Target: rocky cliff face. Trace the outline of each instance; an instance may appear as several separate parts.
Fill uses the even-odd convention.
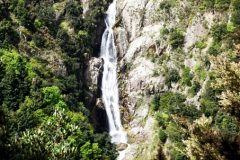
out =
[[[116,23],[115,32],[116,43],[119,57],[119,78],[120,105],[128,111],[128,114],[122,114],[123,119],[129,119],[124,124],[129,136],[129,142],[131,145],[127,151],[124,159],[156,159],[158,156],[159,141],[157,135],[158,132],[155,125],[154,114],[150,108],[150,103],[154,94],[160,94],[170,89],[165,84],[165,76],[169,73],[165,68],[176,69],[181,73],[181,65],[186,67],[193,68],[200,61],[194,56],[200,53],[204,55],[208,47],[201,51],[191,46],[204,39],[211,42],[211,38],[206,38],[206,35],[210,32],[206,29],[211,27],[214,21],[212,12],[207,12],[203,14],[197,13],[194,17],[189,17],[185,12],[190,6],[189,2],[185,1],[180,1],[171,11],[160,10],[159,6],[162,0],[118,0],[118,14],[117,18],[118,22]],[[182,28],[184,37],[183,49],[184,55],[180,55],[169,45],[168,40],[161,32],[161,28],[166,28],[170,30],[172,28]],[[171,89],[177,91],[185,92],[186,88],[182,88],[177,84],[172,83]],[[193,58],[186,54],[193,51]],[[192,99],[191,103],[196,102],[198,98]],[[204,83],[206,79],[202,79],[200,83]]]
[[[128,122],[124,124],[128,133],[130,146],[126,152],[125,159],[149,159],[156,157],[158,150],[153,148],[158,148],[158,141],[156,137],[156,131],[154,128],[154,120],[153,116],[150,112],[149,104],[151,100],[151,96],[156,92],[160,93],[167,89],[162,86],[164,80],[162,76],[163,75],[153,76],[154,70],[159,66],[143,56],[147,52],[151,52],[151,54],[159,54],[160,50],[165,46],[158,46],[155,42],[159,36],[159,29],[162,25],[162,23],[153,23],[150,16],[154,16],[157,4],[153,4],[153,1],[143,0],[131,1],[118,0],[118,12],[119,14],[117,18],[121,23],[116,27],[116,42],[119,55],[119,74],[121,78],[119,82],[120,103],[123,107],[128,109],[130,118]],[[126,119],[124,114],[122,117]]]
[[[135,159],[157,159],[160,157],[159,148],[160,144],[158,136],[159,127],[155,126],[155,114],[150,107],[151,100],[155,94],[160,95],[167,91],[182,93],[187,95],[186,103],[199,107],[199,100],[201,95],[204,91],[209,78],[207,74],[210,64],[207,56],[207,52],[212,46],[213,39],[211,35],[211,28],[221,20],[215,17],[224,16],[220,23],[229,23],[230,14],[217,12],[211,9],[202,10],[197,3],[184,0],[175,1],[151,0],[117,0],[117,14],[115,27],[114,31],[118,57],[119,94],[121,114],[123,125],[128,133],[130,146],[126,151],[125,160]],[[193,75],[189,82],[193,84],[197,83],[200,88],[193,93],[189,94],[194,86],[184,84],[184,76],[184,70],[189,69],[189,74]],[[168,83],[166,77],[170,74],[172,70],[175,70],[182,81],[173,81]],[[168,7],[160,4],[169,2]],[[163,151],[167,154],[168,150],[166,146]],[[174,145],[167,141],[165,145]]]

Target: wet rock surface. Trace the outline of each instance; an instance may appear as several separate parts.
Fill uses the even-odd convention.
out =
[[[125,150],[128,146],[128,144],[124,143],[120,143],[116,145],[116,149],[117,151],[121,151]]]

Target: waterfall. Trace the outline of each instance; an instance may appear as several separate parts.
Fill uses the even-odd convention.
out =
[[[104,59],[104,68],[102,82],[102,99],[107,113],[109,126],[109,133],[111,137],[111,142],[116,144],[121,143],[127,143],[127,133],[123,131],[123,128],[121,122],[119,107],[118,87],[116,70],[117,68],[117,59],[116,50],[114,42],[113,27],[115,22],[116,8],[116,0],[114,0],[110,5],[106,13],[105,23],[107,27],[102,36],[101,49],[100,57]]]

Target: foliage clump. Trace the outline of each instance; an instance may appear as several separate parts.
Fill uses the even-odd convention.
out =
[[[175,29],[171,29],[170,33],[169,34],[169,43],[173,48],[174,49],[179,48],[177,47],[182,47],[184,41],[184,37],[182,31],[181,33],[180,29],[176,28]]]
[[[169,87],[171,87],[171,83],[174,82],[179,82],[177,81],[181,78],[178,71],[176,69],[172,69],[172,71],[171,69],[167,75],[166,74],[165,80],[165,84]]]

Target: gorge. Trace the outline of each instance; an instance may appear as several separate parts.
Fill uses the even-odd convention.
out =
[[[25,160],[40,159],[72,159],[95,160],[164,160],[168,159],[181,160],[210,159],[225,160],[240,159],[240,55],[240,0],[234,0],[57,0],[0,0],[0,159],[6,160],[13,159]]]

